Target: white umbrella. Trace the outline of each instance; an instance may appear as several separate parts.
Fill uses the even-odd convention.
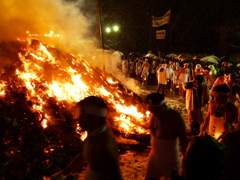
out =
[[[152,58],[156,57],[156,55],[151,53],[149,53],[144,56],[145,57]]]
[[[209,56],[207,56],[199,60],[205,63],[210,62],[211,63],[218,64],[220,60],[219,58],[213,55]]]
[[[205,57],[210,57],[216,59],[218,61],[220,61],[220,58],[216,56],[212,55],[208,56]]]
[[[173,59],[178,55],[171,53],[173,54],[169,54],[165,56],[172,59]]]
[[[111,54],[114,56],[120,56],[120,57],[124,55],[123,53],[119,51],[116,51]]]

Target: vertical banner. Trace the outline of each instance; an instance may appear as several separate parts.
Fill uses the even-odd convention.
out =
[[[169,10],[164,16],[158,17],[152,16],[152,27],[157,27],[161,26],[165,24],[168,24],[170,21],[170,16],[171,10]]]
[[[167,30],[157,30],[156,33],[156,39],[165,39],[166,31]]]

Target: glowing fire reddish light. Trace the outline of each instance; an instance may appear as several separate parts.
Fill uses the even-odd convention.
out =
[[[114,123],[120,130],[126,134],[132,133],[147,134],[148,132],[142,125],[148,123],[148,115],[140,111],[136,105],[129,104],[125,100],[122,92],[115,86],[119,83],[111,76],[109,76],[104,73],[96,78],[94,74],[96,70],[87,62],[71,54],[71,64],[69,64],[63,60],[64,64],[62,61],[49,51],[47,47],[42,44],[38,50],[29,52],[28,56],[18,52],[18,57],[23,65],[22,69],[16,69],[16,74],[22,81],[28,90],[26,95],[28,99],[33,101],[32,110],[40,113],[39,119],[42,123],[43,128],[47,127],[48,122],[51,122],[51,115],[43,108],[46,103],[46,96],[54,98],[59,101],[65,101],[72,105],[87,96],[92,95],[97,95],[102,97],[108,101],[116,112],[113,117]],[[64,75],[60,76],[53,75],[51,81],[44,79],[43,75],[45,71],[43,64],[48,63],[59,71],[64,72]],[[4,96],[6,83],[2,82],[0,84],[0,96]],[[81,71],[78,67],[83,66],[85,71]],[[38,88],[40,83],[45,89]],[[86,134],[82,134],[82,138],[86,137]]]

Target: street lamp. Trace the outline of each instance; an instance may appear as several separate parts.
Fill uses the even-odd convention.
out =
[[[119,28],[116,24],[113,28],[113,29],[116,33],[119,29]]]
[[[119,26],[115,25],[111,27],[106,27],[105,31],[107,32],[105,33],[111,33],[113,29],[114,32],[118,32],[119,30]]]
[[[105,35],[106,35],[104,39],[105,44],[106,43],[108,48],[112,49],[116,48],[117,44],[118,44],[119,32],[120,29],[118,25],[114,24],[113,25],[109,25],[106,27],[105,28]]]
[[[106,30],[107,33],[110,33],[111,32],[111,28],[107,27]]]

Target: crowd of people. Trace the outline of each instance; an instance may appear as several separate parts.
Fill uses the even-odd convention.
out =
[[[136,77],[136,80],[144,84],[152,83],[157,85],[155,94],[151,94],[147,99],[150,99],[150,104],[154,104],[149,109],[152,114],[150,126],[151,136],[151,150],[147,167],[146,180],[157,179],[161,177],[171,177],[169,169],[174,169],[179,173],[179,157],[175,157],[176,149],[176,138],[180,139],[181,151],[185,159],[182,163],[182,178],[185,179],[240,179],[240,175],[234,170],[236,168],[233,164],[229,164],[229,159],[225,159],[228,167],[233,167],[228,169],[223,176],[223,169],[226,164],[220,163],[223,166],[219,167],[219,161],[223,161],[223,152],[225,147],[227,152],[230,147],[226,145],[226,138],[230,132],[239,130],[240,114],[239,101],[240,93],[239,70],[237,66],[227,62],[207,63],[186,61],[166,60],[159,62],[153,59],[145,58],[136,62],[136,76],[129,74],[130,77]],[[178,114],[172,117],[175,113],[167,109],[169,109],[164,102],[164,96],[166,96],[166,90],[173,94],[179,96],[179,100],[185,101],[186,104],[187,116],[190,129],[185,136],[185,134],[180,122],[183,122]],[[206,149],[201,149],[195,152],[202,159],[191,157],[194,154],[191,149],[191,155],[187,155],[185,141],[186,137],[195,139],[195,151],[199,141],[204,144]],[[207,149],[216,153],[219,159],[214,155],[209,156],[207,160],[203,157],[204,153]],[[190,163],[198,164],[197,159],[200,164],[205,162],[204,167],[190,168]],[[197,168],[206,170],[209,175],[204,173],[200,175]],[[239,161],[239,159],[235,149],[232,157],[231,161],[237,162],[233,158],[234,154]],[[239,143],[240,136],[234,141]],[[219,169],[210,167],[214,164]],[[175,123],[179,123],[177,127],[175,130]],[[168,122],[173,127],[168,127]],[[210,173],[207,169],[212,169]],[[175,136],[171,136],[172,132]],[[237,167],[240,168],[239,163]]]
[[[236,117],[237,109],[232,103],[228,101],[228,96],[229,88],[224,84],[220,84],[213,88],[214,95],[214,99],[209,107],[209,114],[206,118],[200,134],[191,138],[187,136],[186,126],[181,114],[177,111],[169,107],[165,102],[165,97],[160,93],[152,93],[147,95],[145,100],[146,108],[150,113],[150,119],[149,128],[151,136],[151,148],[148,161],[146,165],[146,173],[145,180],[238,180],[240,176],[239,170],[240,164],[239,154],[240,150],[239,145],[240,131],[237,125],[233,131],[231,126],[235,121],[237,124]],[[82,129],[88,132],[88,136],[84,141],[83,146],[76,158],[64,169],[50,176],[52,180],[63,180],[77,169],[87,162],[88,164],[85,177],[86,180],[123,180],[118,159],[118,148],[113,134],[111,128],[107,126],[106,117],[108,109],[107,102],[100,97],[90,96],[82,100],[77,104],[78,110],[77,109],[78,120]],[[222,121],[215,124],[216,130],[224,127],[221,141],[214,136],[214,130],[209,129],[209,135],[201,134],[210,124],[209,116],[213,116],[220,117],[227,116],[225,122]],[[217,105],[223,108],[221,113],[226,113],[222,116],[213,110]]]
[[[159,72],[157,71],[164,68],[166,71],[167,84],[170,86],[168,90],[176,92],[176,87],[179,88],[180,97],[183,98],[183,88],[180,87],[179,84],[187,82],[194,80],[195,75],[204,75],[205,81],[210,88],[218,77],[222,76],[227,73],[234,72],[238,74],[240,69],[235,65],[231,63],[227,62],[220,62],[216,64],[209,62],[203,62],[195,60],[190,61],[182,61],[174,59],[163,59],[161,60],[157,58],[151,58],[145,57],[140,59],[138,58],[128,58],[130,59],[123,58],[121,66],[123,75],[126,77],[134,78],[143,84],[153,84],[155,83],[162,84],[163,78],[159,79],[160,76],[158,76]],[[160,74],[165,74],[164,72]]]
[[[157,86],[155,92],[147,95],[145,101],[146,108],[150,113],[149,129],[151,137],[151,148],[148,161],[146,165],[146,173],[145,180],[223,180],[240,180],[240,148],[239,143],[240,135],[238,97],[240,94],[240,86],[236,80],[237,74],[232,67],[217,67],[213,64],[204,65],[200,64],[183,63],[170,61],[161,63],[153,62],[150,64],[149,59],[145,59],[142,63],[139,59],[132,67],[136,75],[132,76],[142,83],[148,83],[150,74],[155,78]],[[91,96],[80,101],[77,106],[79,114],[78,120],[82,129],[89,133],[83,144],[83,148],[78,156],[64,169],[51,176],[52,180],[64,179],[76,169],[81,166],[84,162],[88,162],[85,180],[123,180],[119,166],[118,157],[118,148],[111,129],[107,126],[106,117],[108,107],[106,101],[99,97]],[[165,101],[166,92],[166,88],[170,88],[170,92],[179,93],[179,100],[185,100],[188,113],[188,122],[190,125],[190,132],[187,132],[186,125],[180,113],[167,105]],[[122,64],[124,76],[128,76],[129,70],[129,62],[125,59]],[[203,113],[204,109],[208,109],[206,114]]]

